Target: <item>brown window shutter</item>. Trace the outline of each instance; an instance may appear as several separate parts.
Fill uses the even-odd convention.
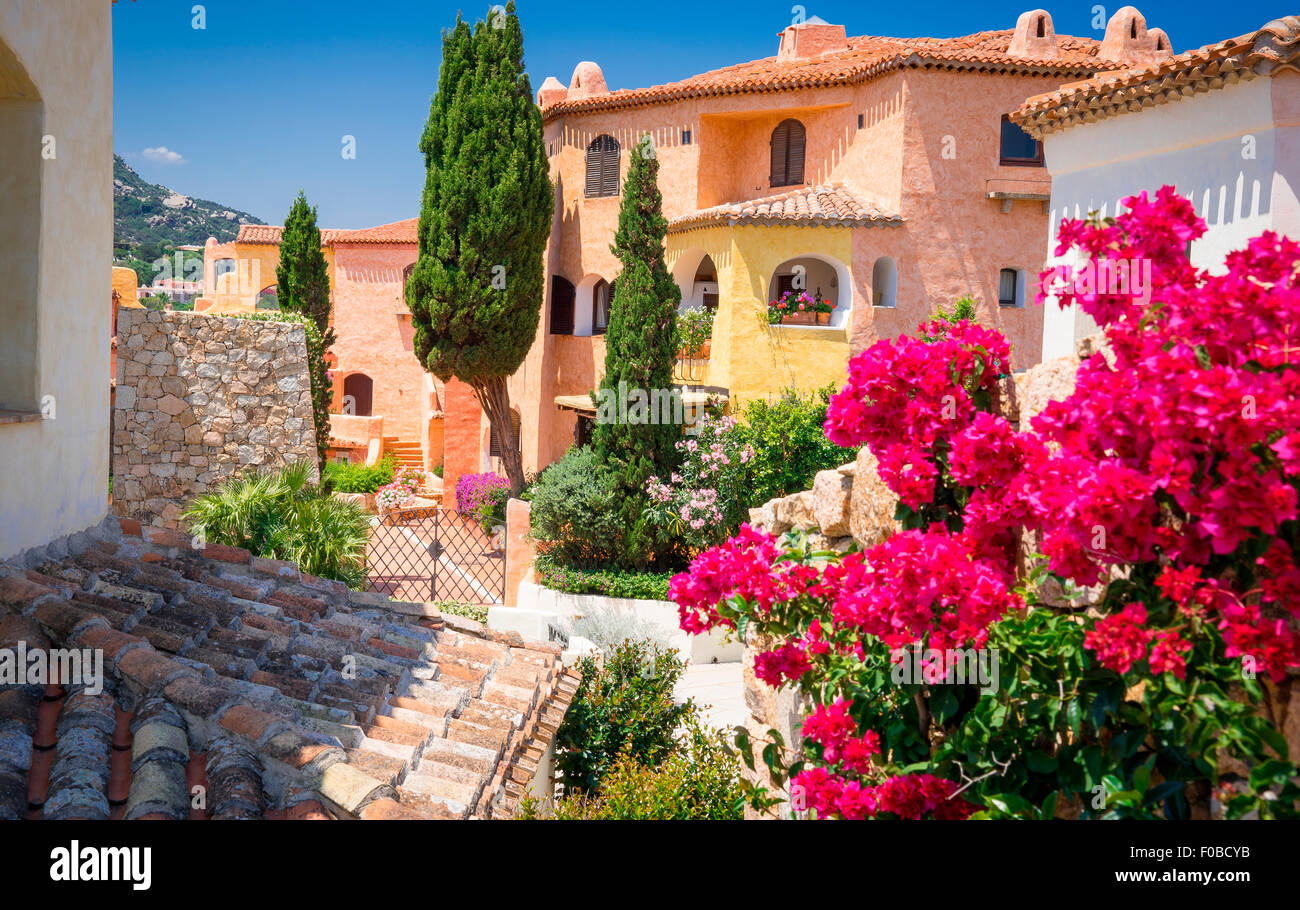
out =
[[[566,279],[558,275],[552,275],[550,333],[554,335],[573,335],[574,325],[576,291],[574,285]]]
[[[611,137],[606,136],[606,145],[602,169],[601,196],[617,196],[619,189],[620,165],[620,148],[618,142]]]
[[[787,184],[786,173],[786,164],[788,153],[789,132],[788,125],[789,121],[786,121],[777,126],[772,135],[771,142],[770,186],[783,186]]]
[[[589,197],[600,195],[601,179],[601,169],[603,160],[601,136],[588,145],[586,156],[586,170],[585,195]]]
[[[790,128],[786,174],[787,185],[798,185],[804,183],[805,141],[805,129],[798,121],[788,121]]]
[[[516,450],[521,450],[521,419],[517,412],[512,411],[511,416],[511,432],[515,445]],[[500,458],[502,454],[498,435],[494,426],[490,430],[490,436],[489,453],[490,457]]]

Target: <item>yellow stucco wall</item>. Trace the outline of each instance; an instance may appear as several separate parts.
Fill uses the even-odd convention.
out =
[[[204,295],[213,301],[210,309],[204,311],[213,314],[247,312],[254,312],[257,297],[262,289],[277,283],[276,270],[279,263],[280,252],[278,244],[250,243],[233,243],[236,270],[223,275],[216,281],[216,288]],[[331,291],[333,291],[335,274],[333,248],[327,246],[322,248],[326,261]],[[210,270],[210,264],[205,264],[205,271]]]
[[[112,289],[119,294],[119,307],[136,308],[142,307],[138,300],[138,276],[134,270],[126,267],[112,267]]]
[[[680,282],[682,270],[692,273],[701,251],[709,254],[716,266],[719,288],[719,307],[716,314],[706,384],[728,388],[733,405],[758,398],[770,399],[789,386],[808,391],[830,383],[844,384],[850,351],[848,328],[772,325],[767,322],[768,291],[774,273],[786,260],[811,254],[832,258],[851,273],[852,245],[850,228],[742,226],[721,226],[669,235],[666,260]],[[855,282],[849,281],[841,301],[848,300]],[[854,297],[854,309],[862,303]],[[851,311],[845,324],[851,324]]]

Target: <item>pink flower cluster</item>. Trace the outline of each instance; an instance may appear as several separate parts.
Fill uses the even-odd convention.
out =
[[[806,808],[815,810],[819,817],[837,816],[848,820],[859,820],[886,814],[902,819],[915,820],[925,818],[960,820],[968,818],[977,808],[959,797],[957,783],[928,774],[893,775],[875,786],[840,776],[823,767],[814,767],[800,772],[791,779],[792,792],[801,792]]]

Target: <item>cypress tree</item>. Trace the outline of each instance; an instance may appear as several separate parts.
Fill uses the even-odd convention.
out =
[[[479,21],[473,29],[458,16],[455,26],[444,35],[439,84],[420,143],[427,169],[419,225],[419,257],[407,286],[407,302],[413,316],[415,351],[427,369],[445,381],[455,376],[471,386],[499,441],[513,440],[507,379],[519,368],[535,337],[543,298],[543,254],[551,226],[553,198],[540,115],[524,66],[522,33],[512,0],[503,13],[493,11],[490,22]],[[524,483],[521,455],[513,444],[501,445],[502,458],[513,490],[517,493]]]
[[[278,305],[281,311],[296,313],[311,321],[320,336],[320,344],[308,343],[309,372],[315,417],[319,468],[324,469],[329,436],[328,416],[332,397],[325,355],[336,339],[330,322],[331,308],[328,273],[317,222],[317,208],[309,205],[301,189],[285,220],[281,241],[279,262],[276,269]]]
[[[662,194],[657,184],[658,162],[650,135],[646,135],[632,147],[613,250],[623,266],[615,287],[606,339],[605,374],[601,384],[601,399],[620,396],[620,387],[630,400],[634,389],[643,390],[648,400],[645,414],[634,414],[630,403],[627,421],[597,422],[592,440],[598,456],[614,474],[619,511],[627,534],[624,544],[626,564],[643,567],[657,549],[658,533],[642,516],[647,502],[645,484],[651,475],[666,476],[677,462],[674,444],[681,437],[681,427],[671,422],[656,422],[663,414],[651,413],[655,390],[670,390],[676,353],[676,321],[681,293],[664,260],[667,221],[662,212]]]
[[[330,348],[336,339],[330,323],[331,307],[327,266],[321,245],[320,231],[317,225],[317,208],[309,205],[301,189],[285,220],[280,247],[280,258],[276,269],[278,302],[280,310],[300,313],[312,319],[321,335],[325,349]]]

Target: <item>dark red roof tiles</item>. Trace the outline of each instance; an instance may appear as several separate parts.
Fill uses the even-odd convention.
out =
[[[425,608],[389,609],[385,598],[354,594],[338,583],[300,573],[293,565],[254,558],[235,548],[191,550],[186,536],[122,523],[129,536],[32,567],[0,563],[0,647],[94,649],[103,657],[103,692],[91,693],[68,679],[48,686],[0,687],[0,818],[318,818],[341,814],[367,818],[427,818],[500,817],[513,811],[519,775],[530,776],[577,684],[558,663],[558,647],[488,630],[465,619],[433,615]]]

